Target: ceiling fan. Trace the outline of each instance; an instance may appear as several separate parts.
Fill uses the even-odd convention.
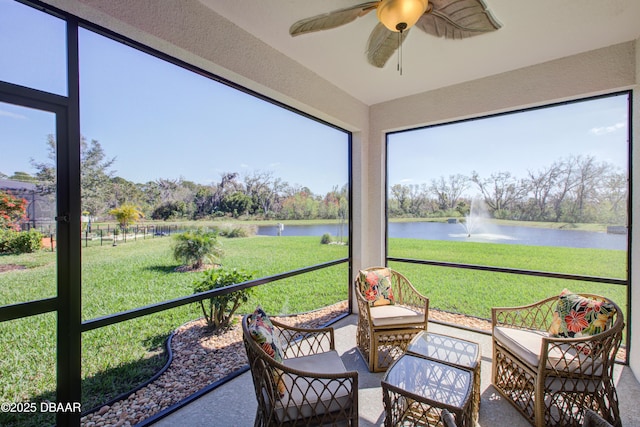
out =
[[[488,9],[483,0],[377,0],[363,3],[297,21],[290,28],[291,37],[313,32],[335,28],[346,24],[376,9],[379,22],[373,30],[369,38],[366,54],[369,63],[375,67],[382,68],[393,54],[401,45],[413,25],[429,34],[450,39],[461,39],[497,30],[502,26]]]

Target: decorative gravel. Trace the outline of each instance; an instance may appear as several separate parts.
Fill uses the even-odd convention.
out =
[[[173,359],[169,367],[158,379],[122,400],[110,405],[106,405],[82,418],[81,425],[86,427],[111,426],[132,426],[177,403],[207,386],[239,369],[248,363],[242,341],[242,332],[239,320],[233,328],[221,334],[215,335],[207,331],[204,319],[198,319],[179,327],[174,333],[171,343]],[[283,317],[273,317],[280,321],[291,325],[313,327],[323,325],[347,312],[348,306],[346,301],[313,312]]]
[[[171,342],[173,359],[169,367],[158,379],[123,399],[111,405],[106,405],[82,418],[81,425],[87,427],[110,426],[132,426],[183,400],[207,386],[239,369],[248,363],[242,341],[242,333],[239,320],[234,327],[222,334],[214,335],[207,331],[204,319],[199,319],[181,326],[175,331]],[[274,317],[279,321],[295,326],[318,327],[348,312],[348,305],[345,301],[313,312],[283,317]],[[429,310],[429,319],[458,324],[478,329],[490,330],[490,321],[434,310]]]

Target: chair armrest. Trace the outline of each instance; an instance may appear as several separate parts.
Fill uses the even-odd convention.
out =
[[[622,330],[619,324],[596,335],[575,338],[549,337],[542,337],[540,367],[552,371],[556,374],[563,375],[569,374],[574,375],[579,374],[593,376],[598,376],[610,374],[609,370],[613,365],[622,337]]]
[[[284,324],[273,319],[271,319],[273,325],[278,332],[283,348],[285,358],[289,358],[298,357],[327,352],[335,349],[335,344],[334,329],[330,327],[318,328],[312,328],[296,327]]]

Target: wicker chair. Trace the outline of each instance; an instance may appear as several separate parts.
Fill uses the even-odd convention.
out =
[[[555,338],[548,333],[555,319],[559,323],[562,315],[556,315],[560,300],[557,295],[527,306],[492,309],[493,351],[492,377],[494,386],[503,395],[535,426],[580,426],[585,409],[592,409],[617,427],[620,423],[617,394],[613,379],[613,366],[621,341],[624,324],[622,311],[615,303],[603,297],[587,294],[570,294],[577,298],[584,297],[581,307],[588,307],[587,301],[601,301],[612,315],[597,334],[570,338]]]
[[[293,327],[271,320],[275,334],[282,345],[283,358],[282,363],[277,362],[251,334],[252,315],[247,315],[242,318],[243,341],[247,353],[258,406],[254,426],[295,426],[343,425],[358,426],[358,375],[356,371],[347,371],[335,349],[334,332],[332,328],[305,329]]]
[[[390,268],[380,267],[371,267],[359,272],[355,282],[355,290],[359,313],[357,329],[357,345],[359,350],[368,364],[369,371],[378,372],[386,370],[394,360],[402,354],[413,337],[419,332],[427,329],[429,300],[415,289],[406,277]],[[383,305],[377,305],[376,296],[377,290],[371,291],[371,279],[379,279],[385,276],[389,281],[391,288],[388,295],[391,304]]]

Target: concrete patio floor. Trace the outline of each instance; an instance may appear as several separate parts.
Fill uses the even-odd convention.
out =
[[[250,373],[248,371],[153,424],[158,427],[186,426],[190,427],[209,426],[235,427],[252,426],[257,406]],[[380,382],[384,373],[369,373],[365,362],[355,347],[356,315],[351,315],[333,324],[336,334],[336,347],[347,369],[359,371],[359,412],[360,426],[382,426],[384,422],[384,410]],[[429,323],[429,331],[458,337],[480,343],[482,352],[481,381],[481,406],[478,426],[483,427],[503,426],[516,427],[531,426],[491,385],[491,374],[492,352],[490,336],[437,324]],[[615,378],[620,404],[623,427],[640,427],[640,385],[629,368],[618,364],[615,369]]]

